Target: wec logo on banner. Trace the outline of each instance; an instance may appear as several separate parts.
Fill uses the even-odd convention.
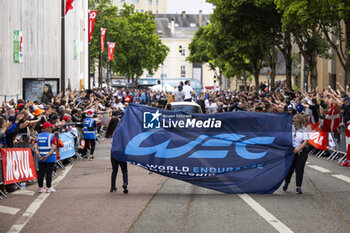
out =
[[[176,111],[164,110],[146,106],[130,104],[126,110],[113,136],[112,155],[117,161],[124,161],[169,177],[182,180],[200,186],[227,193],[271,193],[278,188],[289,171],[294,157],[292,150],[292,116],[288,114],[279,114],[244,112],[217,114],[192,114]]]
[[[3,172],[4,184],[8,184],[25,181],[33,180],[37,179],[37,175],[32,154],[31,150],[28,148],[21,148],[19,149],[1,149],[2,164]]]

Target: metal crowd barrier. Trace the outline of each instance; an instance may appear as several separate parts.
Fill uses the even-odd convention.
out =
[[[338,165],[341,163],[346,161],[346,157],[347,151],[346,144],[345,125],[341,125],[339,128],[339,138],[336,138],[334,133],[331,134],[335,144],[335,147],[328,146],[327,148],[330,154],[329,155],[327,159],[328,161],[332,161],[335,159],[339,160],[337,161]],[[315,157],[320,157],[326,153],[326,151],[324,150],[320,150],[316,148],[313,148],[309,153],[309,155],[315,155]]]
[[[81,132],[78,129],[78,135],[73,135],[74,137],[77,136],[77,139],[75,145],[75,155],[78,160],[83,158],[81,156],[78,152],[78,146],[76,145],[80,145],[80,142],[82,138]],[[1,152],[0,155],[0,186],[4,185],[3,174],[2,167],[2,163]],[[14,145],[14,148],[30,148],[30,145],[27,143],[18,143]],[[38,165],[38,159],[36,154],[32,149],[32,155],[33,157],[36,170],[38,170],[39,166]],[[57,161],[56,163],[58,167],[62,168],[64,170],[66,169],[62,162],[63,161]],[[5,193],[0,189],[0,200],[7,197]],[[70,158],[67,158],[67,161],[72,164],[76,164],[75,163],[71,156]],[[20,187],[21,186],[17,183],[13,184],[16,185],[19,189]],[[55,172],[53,172],[53,176],[55,176]],[[34,180],[31,182],[35,182],[38,180]]]
[[[3,101],[8,101],[12,99],[16,99],[16,102],[18,102],[19,96],[19,94],[11,95],[4,95],[0,94],[0,99],[1,103]]]
[[[3,186],[4,185],[3,178],[2,164],[1,151],[0,154],[0,186]],[[2,198],[7,198],[6,194],[0,189],[0,200],[4,199]]]

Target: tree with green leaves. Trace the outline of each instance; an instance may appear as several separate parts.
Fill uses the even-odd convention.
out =
[[[319,21],[319,26],[332,49],[334,50],[343,69],[345,74],[345,86],[350,84],[350,0],[319,0],[316,6],[315,13],[313,17]]]
[[[311,89],[315,90],[317,83],[317,60],[319,56],[321,57],[328,58],[330,57],[328,53],[329,47],[327,43],[322,36],[321,28],[319,26],[319,21],[314,17],[317,13],[318,0],[275,0],[277,7],[283,15],[282,17],[283,29],[290,28],[294,36],[295,42],[296,42],[308,68],[311,72],[310,73]]]
[[[155,16],[147,13],[136,12],[133,5],[129,6],[125,4],[122,13],[118,14],[117,8],[111,5],[111,0],[104,0],[94,7],[97,9],[103,8],[103,20],[102,27],[107,27],[108,39],[111,42],[116,42],[115,52],[115,57],[113,61],[110,61],[110,68],[112,72],[130,78],[137,83],[139,78],[143,73],[147,69],[150,74],[154,73],[164,61],[170,49],[163,44],[162,43],[159,36],[156,32]],[[99,30],[94,30],[90,51],[90,60],[92,65],[97,62],[99,58],[100,40],[100,35]],[[107,58],[107,49],[103,56],[103,66],[106,66]],[[95,24],[100,25],[99,17],[97,17]]]

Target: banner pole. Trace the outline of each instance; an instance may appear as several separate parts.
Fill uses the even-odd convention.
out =
[[[61,3],[62,4],[61,13],[61,93],[62,91],[64,96],[65,94],[65,0],[62,0]]]

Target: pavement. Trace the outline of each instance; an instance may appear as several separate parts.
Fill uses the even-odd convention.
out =
[[[107,143],[97,144],[95,155],[96,159],[92,161],[85,160],[79,160],[72,166],[68,165],[65,171],[59,169],[55,179],[57,192],[49,194],[39,194],[35,192],[37,188],[36,184],[28,185],[26,191],[18,191],[9,194],[7,199],[0,201],[0,232],[138,232],[146,233],[169,232],[264,232],[350,232],[350,168],[338,167],[335,161],[331,162],[323,158],[316,158],[310,155],[306,166],[303,187],[304,194],[300,195],[295,193],[294,175],[288,192],[283,192],[281,187],[273,194],[269,195],[243,194],[245,195],[226,194],[194,186],[184,182],[164,177],[135,166],[129,165],[129,193],[124,195],[121,189],[121,174],[118,174],[117,183],[118,191],[114,193],[109,193],[111,168],[109,150],[111,145]]]

